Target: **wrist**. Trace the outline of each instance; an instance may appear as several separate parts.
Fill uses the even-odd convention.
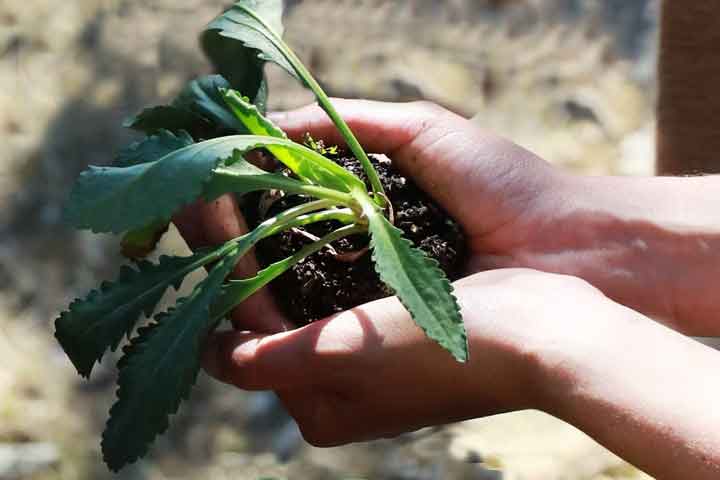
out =
[[[585,177],[566,174],[559,183],[550,211],[549,218],[528,243],[534,248],[529,264],[535,268],[578,276],[592,283],[614,300],[662,321],[684,332],[697,335],[716,335],[720,327],[710,321],[720,313],[720,303],[710,290],[720,269],[720,225],[710,207],[714,198],[720,201],[717,177],[693,178],[667,178]]]
[[[636,313],[611,301],[588,283],[576,277],[549,274],[525,269],[503,269],[477,274],[460,281],[456,292],[462,305],[471,349],[470,368],[470,380],[459,384],[472,384],[476,392],[470,397],[481,398],[492,392],[498,407],[503,411],[537,409],[556,414],[562,405],[558,402],[593,364],[588,363],[598,356],[606,354],[598,350],[617,342],[613,337],[624,328],[625,317]]]
[[[586,304],[586,309],[577,315],[576,321],[550,341],[546,338],[536,343],[531,359],[534,376],[534,407],[582,429],[588,395],[602,390],[610,381],[612,376],[622,370],[629,350],[643,341],[642,336],[635,336],[639,323],[654,323],[634,311],[606,299]]]
[[[714,425],[720,418],[713,406],[720,391],[720,385],[712,380],[718,353],[629,309],[616,305],[616,311],[605,316],[603,322],[610,325],[598,327],[597,321],[591,321],[586,333],[592,340],[577,348],[571,345],[545,363],[539,371],[544,387],[541,391],[541,409],[581,430],[624,459],[651,474],[666,478],[717,478],[720,462],[720,439],[708,429],[708,425]]]

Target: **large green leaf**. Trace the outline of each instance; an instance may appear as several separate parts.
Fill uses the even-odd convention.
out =
[[[221,168],[217,169],[206,185],[203,196],[207,201],[211,201],[227,193],[234,193],[240,195],[254,191],[266,189],[277,189],[289,192],[300,193],[307,184],[292,178],[276,173],[270,173],[255,166],[248,162],[236,151],[233,155],[233,159]]]
[[[177,135],[167,130],[159,130],[155,134],[133,144],[121,151],[116,158],[114,166],[119,167],[127,167],[157,160],[172,152],[193,144],[193,139],[186,131],[180,130]],[[152,252],[161,238],[167,230],[169,225],[169,219],[161,219],[126,233],[121,241],[122,253],[126,258],[143,258]]]
[[[175,107],[189,110],[205,118],[222,129],[234,132],[246,133],[246,131],[225,103],[222,92],[232,87],[221,75],[210,75],[193,80],[179,95],[173,103]]]
[[[176,134],[168,130],[161,129],[154,134],[132,144],[119,152],[114,162],[114,166],[119,167],[127,167],[157,160],[172,152],[190,145],[194,143],[193,139],[182,129]]]
[[[194,112],[187,109],[170,105],[163,105],[146,108],[136,115],[125,120],[122,126],[149,134],[155,133],[160,130],[167,130],[173,132],[185,131],[190,133],[195,138],[203,138],[208,135],[213,131],[213,125],[206,119]]]
[[[336,170],[327,166],[328,160],[312,150],[284,139],[246,135],[237,135],[208,140],[175,151],[158,160],[125,168],[111,167],[91,167],[81,174],[72,191],[65,212],[65,218],[68,223],[78,228],[102,232],[118,233],[143,227],[157,220],[170,218],[177,210],[201,196],[206,183],[221,160],[229,157],[236,151],[243,153],[254,149],[275,146],[297,152],[298,163],[294,166],[297,174],[322,186],[346,192],[356,189],[363,183],[356,177],[338,176]]]
[[[136,268],[123,266],[116,281],[103,283],[99,290],[94,290],[85,298],[74,301],[69,307],[55,322],[55,336],[81,375],[88,377],[96,361],[100,360],[107,349],[115,350],[123,337],[129,334],[142,314],[151,315],[161,297],[170,286],[178,288],[185,275],[203,264],[201,254],[188,257],[162,257],[157,265],[144,261],[138,263]]]
[[[452,293],[452,286],[438,266],[436,262],[425,255],[422,251],[412,247],[411,242],[402,236],[402,231],[392,225],[378,209],[368,196],[361,200],[368,221],[375,267],[383,282],[391,288],[410,313],[417,324],[424,330],[426,334],[450,352],[458,361],[465,362],[468,358],[468,349],[466,333],[458,304]]]
[[[282,0],[246,0],[238,2],[226,12],[211,22],[201,36],[201,46],[220,74],[228,80],[234,89],[238,90],[248,97],[264,112],[267,95],[267,88],[263,71],[266,55],[262,55],[265,45],[260,45],[256,42],[238,42],[236,37],[232,34],[243,27],[238,28],[237,21],[243,19],[244,7],[248,7],[261,14],[277,33],[281,35],[283,31],[282,18],[283,7]]]
[[[168,417],[176,412],[181,402],[187,398],[199,372],[202,347],[208,335],[217,325],[221,318],[210,316],[209,306],[219,291],[225,279],[234,268],[238,255],[234,253],[226,257],[213,268],[208,277],[197,286],[189,296],[180,300],[176,307],[156,317],[156,323],[140,330],[129,346],[125,348],[125,355],[118,364],[120,371],[117,394],[118,398],[110,411],[110,416],[103,434],[102,447],[105,461],[112,470],[116,471],[144,455],[152,441],[168,428]]]
[[[385,206],[384,189],[377,173],[359,142],[321,87],[291,49],[282,41],[281,0],[239,0],[231,8],[211,23],[204,35],[211,39],[224,38],[236,41],[238,47],[243,46],[257,50],[259,58],[276,63],[303,84],[313,91],[320,105],[332,120],[346,141],[349,148],[357,158],[366,173],[373,192],[379,194],[374,197],[374,201],[380,205]]]
[[[191,133],[195,139],[213,138],[227,132],[234,133],[248,133],[233,114],[225,103],[221,92],[232,87],[221,75],[209,75],[194,80],[189,83],[169,106],[159,106],[145,109],[137,115],[127,120],[124,126],[150,134],[162,129],[177,132],[183,130]]]
[[[268,136],[287,140],[286,134],[270,120],[262,115],[256,107],[244,99],[238,92],[230,90],[225,93],[224,98],[231,110],[249,132],[254,135]],[[267,148],[277,159],[300,177],[318,184],[321,180],[313,168],[307,169],[303,157],[303,152],[271,145]],[[357,176],[321,155],[317,155],[312,158],[317,166],[337,177],[343,179],[343,183],[347,185],[354,185],[364,190],[364,184]]]
[[[177,288],[184,277],[194,270],[217,260],[232,251],[239,257],[243,256],[260,240],[292,225],[301,225],[303,221],[311,222],[329,219],[333,212],[345,212],[341,210],[327,210],[324,218],[303,214],[315,211],[311,204],[302,204],[264,221],[253,230],[211,251],[197,253],[189,257],[162,257],[157,265],[144,261],[138,263],[137,270],[127,266],[122,268],[118,279],[113,283],[104,283],[100,290],[91,292],[84,300],[76,300],[56,321],[56,336],[81,375],[88,377],[95,362],[99,361],[108,348],[115,350],[124,336],[130,333],[141,314],[149,315],[169,286]]]
[[[289,60],[280,40],[283,34],[282,15],[282,0],[239,0],[231,8],[211,23],[201,37],[201,42],[209,56],[214,59],[216,64],[223,62],[228,57],[217,52],[223,52],[217,45],[222,45],[224,49],[240,49],[244,46],[254,52],[260,59],[276,63],[292,75],[299,79],[299,75]],[[247,95],[244,89],[234,88]]]

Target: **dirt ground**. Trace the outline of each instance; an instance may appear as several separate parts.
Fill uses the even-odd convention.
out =
[[[60,222],[61,207],[74,178],[87,164],[108,164],[114,152],[133,137],[119,126],[124,118],[146,105],[166,101],[191,77],[209,70],[196,45],[196,34],[227,2],[223,0],[75,0],[60,3],[47,0],[5,0],[0,7],[0,263],[0,479],[254,479],[265,477],[304,479],[616,479],[647,478],[574,429],[538,412],[524,412],[418,432],[396,439],[326,450],[309,448],[269,394],[244,394],[217,384],[204,377],[150,457],[113,478],[99,460],[99,438],[113,394],[114,358],[107,358],[91,382],[80,381],[52,337],[52,320],[71,299],[115,274],[119,262],[117,238],[69,231]],[[290,2],[286,36],[332,95],[393,100],[430,99],[514,140],[554,163],[587,174],[651,174],[653,170],[653,116],[656,1],[588,0],[417,0],[310,0]],[[275,69],[270,69],[272,109],[290,108],[308,102],[312,98]],[[167,235],[163,248],[178,251],[185,248],[176,235]]]

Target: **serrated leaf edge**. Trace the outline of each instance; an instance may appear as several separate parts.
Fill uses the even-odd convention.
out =
[[[411,253],[419,257],[424,266],[428,271],[437,276],[443,290],[449,295],[455,311],[459,316],[461,311],[460,306],[454,293],[454,288],[443,272],[439,267],[439,262],[428,256],[421,250],[414,247],[411,241],[406,238],[401,230],[382,217],[382,221],[386,221],[388,227],[398,235],[399,241],[405,244]],[[467,333],[462,323],[462,330],[460,334],[460,338],[464,345],[465,356],[458,356],[453,353],[449,346],[446,346],[443,339],[434,338],[426,328],[416,321],[416,323],[426,335],[448,350],[453,356],[457,360],[464,363],[469,359]],[[370,243],[370,247],[372,251],[372,258],[375,269],[381,280],[395,293],[395,289],[387,282],[387,278],[385,274],[379,266],[377,259],[376,240],[371,228]],[[410,305],[399,295],[396,296],[411,315],[414,321],[416,317]],[[446,330],[448,338],[454,337],[448,333],[451,333]]]
[[[105,462],[112,471],[117,472],[124,466],[134,462],[146,455],[151,445],[157,437],[167,431],[170,421],[170,417],[176,414],[182,402],[188,399],[199,374],[200,366],[200,358],[195,358],[193,364],[188,368],[188,372],[192,371],[190,381],[186,382],[166,413],[162,418],[160,427],[145,444],[141,446],[137,453],[125,459],[119,464],[110,459],[105,449],[107,432],[113,416],[113,412],[117,410],[124,391],[122,383],[122,371],[129,362],[136,356],[141,354],[147,347],[148,342],[152,340],[164,323],[171,320],[173,316],[184,304],[192,299],[193,294],[178,300],[176,306],[156,315],[152,323],[140,329],[130,344],[126,345],[123,350],[124,354],[117,364],[120,374],[116,391],[116,400],[110,410],[105,430],[102,435],[101,446]],[[218,264],[213,270],[217,271],[224,270],[224,274],[216,289],[215,296],[221,291],[223,279],[231,272],[239,257],[238,251],[236,251],[227,255],[222,261],[226,265]],[[202,288],[214,288],[207,285],[206,280],[211,279],[212,271],[209,276],[195,287],[198,295],[202,293]],[[206,332],[211,332],[223,317],[208,320]],[[213,298],[203,308],[209,317]],[[199,336],[196,340],[196,346],[203,341]]]

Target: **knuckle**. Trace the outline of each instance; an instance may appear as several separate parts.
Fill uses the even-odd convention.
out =
[[[347,442],[336,433],[330,430],[327,426],[311,423],[309,424],[303,424],[299,425],[300,431],[305,441],[313,447],[324,448],[328,448],[342,445]]]
[[[315,447],[325,448],[343,445],[351,439],[347,436],[352,432],[337,409],[337,400],[321,394],[315,396],[309,403],[304,402],[304,407],[299,410],[298,415],[294,415],[301,433],[306,442]]]
[[[247,364],[240,365],[236,365],[230,372],[225,373],[225,381],[234,385],[241,389],[250,390],[254,388],[256,376],[254,367]]]
[[[257,341],[250,355],[247,348],[237,348],[231,353],[232,379],[232,383],[241,388],[250,390],[258,388],[257,387],[260,376],[258,371],[262,364],[262,357],[263,353],[262,345],[263,341]]]
[[[426,117],[433,118],[444,115],[447,111],[446,109],[435,103],[427,100],[421,100],[412,102],[412,106]]]
[[[595,294],[600,292],[597,288],[587,281],[579,277],[567,274],[550,274],[548,280],[553,287],[560,287],[567,290],[569,288],[579,293]]]

